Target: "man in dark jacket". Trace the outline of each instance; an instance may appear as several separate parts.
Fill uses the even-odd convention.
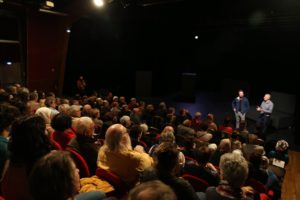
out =
[[[244,94],[243,90],[239,90],[238,95],[239,96],[235,98],[232,103],[232,108],[235,114],[236,120],[236,129],[239,129],[240,125],[240,121],[245,121],[246,114],[249,110],[249,103],[248,99],[244,96]]]

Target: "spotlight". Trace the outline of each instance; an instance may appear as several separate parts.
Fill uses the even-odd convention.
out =
[[[198,35],[195,35],[194,39],[195,38],[197,40],[199,38]]]
[[[104,5],[104,1],[102,0],[93,0],[93,1],[95,5],[95,6],[99,7],[103,7]]]

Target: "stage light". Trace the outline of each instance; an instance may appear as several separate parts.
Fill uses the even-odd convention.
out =
[[[6,64],[7,65],[12,65],[12,62],[11,61],[7,61]]]
[[[193,37],[197,40],[199,38],[198,35],[196,35]]]
[[[93,1],[95,5],[95,6],[99,7],[103,7],[104,5],[104,0],[93,0]]]

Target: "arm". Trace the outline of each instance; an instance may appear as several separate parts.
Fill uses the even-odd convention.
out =
[[[232,102],[232,108],[235,113],[236,111],[236,105],[237,101],[236,103],[236,97]]]
[[[250,107],[249,101],[246,97],[245,100],[244,104],[245,112],[246,114],[248,112]]]

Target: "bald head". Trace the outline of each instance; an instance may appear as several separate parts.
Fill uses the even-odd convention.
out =
[[[127,130],[123,125],[119,124],[116,124],[112,125],[107,129],[105,137],[105,143],[110,151],[122,151],[127,149],[132,149],[131,144],[130,138],[127,132]]]

